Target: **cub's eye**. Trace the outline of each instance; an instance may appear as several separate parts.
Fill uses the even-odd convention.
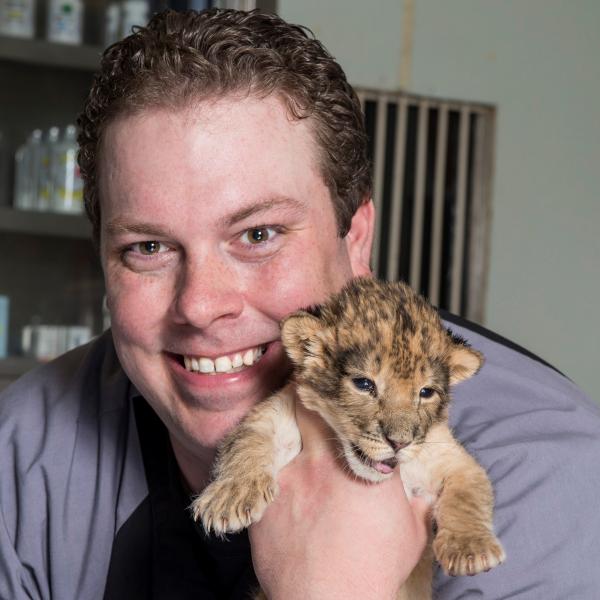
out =
[[[428,399],[432,397],[435,393],[435,389],[428,387],[422,387],[419,393],[420,398],[424,399]]]
[[[371,380],[367,378],[353,378],[352,381],[355,387],[361,391],[367,392],[372,394],[376,392],[376,387],[375,383]]]

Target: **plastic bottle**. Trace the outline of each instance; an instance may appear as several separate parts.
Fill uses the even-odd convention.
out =
[[[13,204],[16,208],[24,210],[32,210],[37,208],[37,202],[39,178],[39,170],[42,151],[42,131],[39,129],[35,129],[24,144],[19,147],[15,155],[15,184]]]
[[[0,206],[4,205],[8,203],[8,159],[8,152],[6,136],[2,130],[0,130]]]
[[[54,149],[58,141],[60,132],[58,127],[51,127],[48,131],[47,140],[41,144],[41,148],[39,164],[39,182],[37,202],[36,208],[41,211],[48,211],[52,209],[53,189],[53,173],[54,169],[53,162],[55,154]]]
[[[0,34],[11,36],[26,38],[33,38],[35,31],[35,0],[0,0]]]
[[[112,2],[106,7],[105,14],[104,45],[107,47],[118,41],[121,36],[121,5],[117,2]]]
[[[8,296],[4,295],[0,295],[0,359],[6,358],[8,354],[8,345],[9,323],[9,313],[10,301]]]
[[[17,150],[15,154],[15,181],[13,201],[13,206],[18,209],[26,210],[32,208],[31,178],[29,174],[31,161],[31,157],[27,143],[23,143]]]
[[[37,210],[39,206],[39,197],[41,182],[43,157],[45,150],[45,143],[43,139],[43,133],[41,129],[35,129],[30,136],[28,145],[29,161],[29,170],[31,197],[29,209],[33,210]]]
[[[145,0],[125,0],[121,6],[121,30],[122,36],[127,36],[131,34],[133,26],[146,26],[149,16],[149,2]]]
[[[83,212],[83,184],[77,162],[77,155],[76,126],[68,125],[65,129],[62,139],[54,145],[51,161],[52,169],[52,186],[53,190],[52,203],[52,209],[57,212],[74,213],[78,214]]]
[[[47,33],[47,37],[49,41],[71,44],[82,44],[83,15],[83,4],[81,0],[50,0],[48,8]]]

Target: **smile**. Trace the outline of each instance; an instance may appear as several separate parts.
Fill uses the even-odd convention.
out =
[[[232,373],[240,371],[258,362],[262,358],[267,346],[258,346],[249,349],[243,352],[239,352],[232,355],[225,355],[213,359],[206,357],[182,356],[186,370],[193,372],[205,374]]]

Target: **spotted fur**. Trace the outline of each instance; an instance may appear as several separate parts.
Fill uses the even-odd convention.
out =
[[[319,413],[336,434],[349,468],[358,476],[374,483],[389,477],[398,462],[406,493],[424,495],[431,503],[437,534],[398,597],[420,600],[431,597],[432,557],[436,558],[449,575],[472,574],[494,567],[504,560],[504,552],[492,529],[493,493],[485,472],[453,437],[447,423],[451,386],[474,375],[483,363],[483,356],[444,327],[435,308],[403,282],[388,283],[368,278],[354,279],[323,305],[292,314],[282,322],[282,341],[294,366],[294,382],[256,407],[224,442],[217,457],[213,481],[192,505],[194,515],[208,530],[220,534],[241,529],[260,519],[265,509],[277,494],[277,473],[302,447],[294,417],[294,403],[296,395],[306,407]]]

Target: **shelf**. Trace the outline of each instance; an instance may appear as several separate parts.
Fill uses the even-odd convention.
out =
[[[15,379],[40,364],[39,362],[32,358],[14,356],[3,359],[0,359],[0,377]]]
[[[29,64],[52,66],[76,70],[93,71],[98,69],[103,48],[97,46],[60,44],[36,39],[24,39],[7,36],[0,36],[0,59],[14,61]]]
[[[38,235],[84,239],[91,239],[91,225],[85,216],[54,213],[19,210],[0,206],[0,231]]]
[[[33,359],[25,357],[10,357],[5,359],[0,359],[0,392],[17,379],[41,363]]]

